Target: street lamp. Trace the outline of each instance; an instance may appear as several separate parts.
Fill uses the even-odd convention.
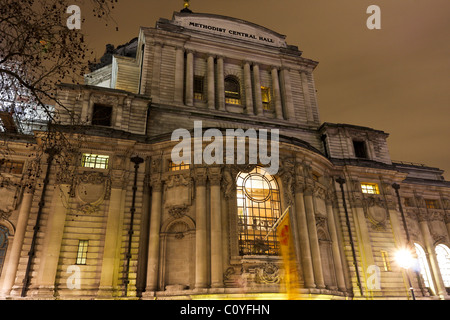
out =
[[[411,294],[413,300],[415,300],[415,296],[411,281],[409,276],[408,269],[413,266],[414,262],[415,262],[413,257],[410,251],[406,249],[401,249],[396,252],[395,259],[397,263],[401,268],[405,269],[405,271],[408,281]]]

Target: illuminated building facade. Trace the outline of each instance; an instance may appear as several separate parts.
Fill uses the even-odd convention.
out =
[[[187,9],[174,13],[172,20],[160,19],[154,28],[141,28],[138,38],[117,49],[87,76],[85,85],[61,85],[59,97],[70,113],[61,112],[60,132],[65,134],[73,147],[69,153],[52,148],[37,158],[47,131],[36,130],[32,136],[4,134],[13,153],[1,163],[0,212],[0,290],[2,299],[227,299],[284,299],[285,276],[277,236],[271,229],[285,211],[289,209],[299,276],[300,297],[316,299],[411,299],[408,278],[412,284],[416,299],[449,299],[450,280],[450,183],[444,180],[441,170],[422,165],[391,161],[387,145],[388,134],[380,130],[352,125],[320,122],[313,72],[318,63],[304,57],[298,47],[286,44],[285,36],[253,23],[223,16],[193,13]],[[170,137],[179,127],[194,132],[194,121],[202,121],[203,133],[212,128],[224,133],[228,130],[279,130],[279,171],[269,175],[266,164],[218,164],[173,163],[171,153],[177,142]],[[397,250],[408,245],[418,263],[407,271],[399,267],[394,258]]]

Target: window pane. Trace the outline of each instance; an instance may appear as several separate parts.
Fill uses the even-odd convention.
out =
[[[431,289],[434,294],[436,292],[432,280],[431,273],[427,259],[425,252],[422,247],[418,244],[413,244],[415,245],[416,253],[418,257],[418,261],[421,274],[424,280],[424,283],[426,287]]]
[[[379,194],[379,192],[378,185],[374,183],[361,183],[361,188],[363,193],[368,194]]]
[[[79,265],[86,265],[87,256],[88,246],[88,240],[79,240],[76,264]]]
[[[102,155],[88,154],[83,154],[82,159],[82,167],[100,169],[108,169],[109,161],[109,156]]]
[[[250,173],[240,173],[237,179],[237,197],[238,215],[239,243],[240,255],[278,255],[278,243],[276,237],[276,231],[271,229],[280,216],[280,212],[279,191],[278,186],[274,178],[266,173],[262,168],[257,167]]]
[[[111,126],[112,111],[112,107],[110,106],[98,104],[94,104],[94,107],[92,119],[92,125],[109,126]]]
[[[440,270],[445,287],[450,287],[450,250],[446,245],[440,244],[435,249],[438,262]]]

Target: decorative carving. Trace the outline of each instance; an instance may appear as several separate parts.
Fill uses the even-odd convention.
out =
[[[189,230],[189,226],[183,221],[175,221],[170,227],[168,231],[168,233],[175,234],[175,238],[179,240],[180,240],[184,238],[184,234]]]
[[[275,264],[269,263],[266,264],[260,267],[256,268],[256,282],[260,284],[275,284],[280,282],[280,270]]]
[[[235,178],[234,180],[232,174],[232,173],[230,168],[226,167],[225,167],[223,171],[222,188],[225,199],[230,199],[234,193],[236,188]]]
[[[170,175],[165,182],[164,188],[165,207],[178,206],[191,205],[192,193],[192,179],[187,175],[176,174],[174,175]]]
[[[177,206],[174,206],[170,207],[168,211],[171,217],[172,216],[174,218],[181,218],[187,214],[188,210],[188,206],[186,205],[181,205]]]
[[[23,189],[20,184],[14,183],[11,179],[4,177],[0,177],[0,210],[2,217],[9,217],[14,210],[16,209],[18,204],[20,200],[21,194]]]
[[[220,185],[220,184],[222,177],[222,172],[221,174],[222,169],[219,167],[212,167],[208,168],[208,177],[210,181],[211,185]]]
[[[110,186],[110,182],[102,173],[98,172],[84,172],[76,177],[76,194],[79,200],[86,204],[97,205],[103,201],[107,192]]]

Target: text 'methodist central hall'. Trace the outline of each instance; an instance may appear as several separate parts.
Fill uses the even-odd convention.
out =
[[[285,212],[289,212],[298,278],[297,297],[304,299],[450,299],[450,182],[444,180],[442,170],[422,165],[392,161],[387,146],[388,134],[380,130],[348,124],[324,123],[320,121],[313,74],[318,62],[305,57],[297,47],[287,44],[285,36],[253,23],[225,16],[197,13],[185,9],[174,13],[172,19],[160,19],[154,27],[142,27],[137,38],[116,49],[110,45],[101,63],[93,67],[84,85],[60,84],[58,96],[62,104],[60,130],[75,147],[65,154],[65,166],[60,165],[61,154],[52,150],[41,151],[47,129],[35,129],[31,135],[8,137],[11,157],[2,160],[0,194],[0,298],[5,299],[282,299],[286,296],[286,270],[274,225]],[[195,141],[194,122],[201,123],[201,135],[211,129],[223,134],[223,144],[229,132],[245,132],[248,141],[252,132],[279,130],[279,170],[274,174],[259,157],[257,163],[241,162],[194,163],[194,159],[180,163],[172,161],[172,151],[179,141],[172,141],[172,132],[184,128]],[[415,262],[406,270],[395,259],[399,250],[408,248]],[[249,160],[249,142],[242,151],[236,142],[234,155]],[[204,136],[200,142],[205,150],[212,141]],[[0,138],[7,139],[7,129]]]

